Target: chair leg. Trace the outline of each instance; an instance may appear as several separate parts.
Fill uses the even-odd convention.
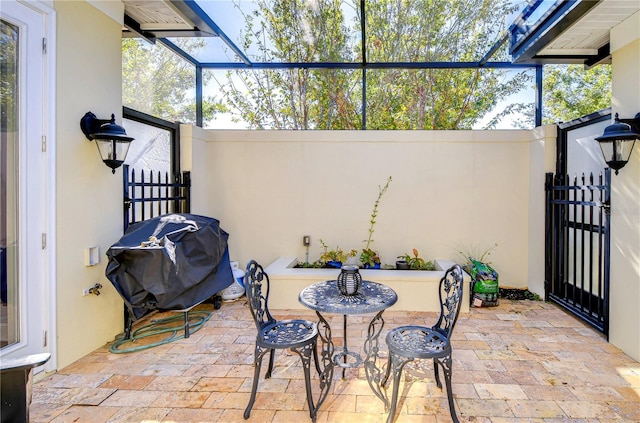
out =
[[[314,423],[316,420],[317,410],[314,404],[311,386],[311,379],[310,372],[312,351],[310,350],[315,349],[313,344],[309,344],[299,348],[292,348],[292,351],[296,352],[301,358],[303,367],[307,399],[309,410],[310,417]]]
[[[392,423],[395,418],[399,389],[400,378],[401,378],[403,368],[409,361],[413,361],[413,358],[408,358],[402,357],[390,352],[389,354],[390,358],[390,362],[389,367],[392,366],[393,368],[393,387],[391,403],[387,423]],[[390,373],[388,369],[387,374]]]
[[[317,342],[314,342],[313,347],[313,357],[315,365],[316,370],[318,375],[321,376],[322,373],[320,368],[318,356],[317,347]]]
[[[434,357],[433,361],[434,373],[434,377],[438,388],[442,390],[442,386],[439,373],[438,364],[437,366],[438,362]]]
[[[260,347],[256,344],[254,355],[254,374],[251,394],[249,402],[245,410],[244,415],[245,420],[249,418],[253,404],[254,404],[256,396],[258,383],[261,367],[262,359],[264,355],[268,350]]]
[[[271,378],[272,373],[274,365],[274,358],[275,350],[271,348],[270,353],[269,364],[268,369],[265,375],[265,379],[267,379]]]
[[[452,370],[451,363],[453,362],[450,355],[436,361],[442,366],[444,374],[446,388],[450,413],[452,419],[454,423],[459,423],[459,421],[455,409],[455,405],[452,390],[451,380]],[[433,364],[436,366],[436,363]]]

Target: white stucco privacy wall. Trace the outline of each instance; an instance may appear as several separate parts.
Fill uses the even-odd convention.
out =
[[[79,128],[80,118],[90,110],[100,118],[107,118],[114,112],[117,122],[121,122],[122,107],[121,92],[121,24],[85,1],[55,1],[53,5],[57,14],[56,53],[57,73],[56,136],[57,180],[56,225],[57,243],[56,247],[57,321],[57,368],[62,368],[108,342],[123,329],[123,307],[121,298],[104,275],[106,263],[105,251],[122,236],[122,182],[121,169],[115,175],[101,162],[95,143],[87,140]],[[100,264],[90,267],[85,266],[85,249],[94,245],[100,247]],[[104,285],[100,296],[82,296],[82,290],[98,282]],[[121,2],[97,2],[112,7],[123,7]]]
[[[556,125],[546,125],[533,129],[530,133],[529,156],[530,167],[528,192],[529,196],[528,221],[529,228],[528,249],[528,273],[529,289],[543,297],[545,290],[544,286],[545,270],[544,266],[545,254],[544,246],[545,240],[545,173],[555,172],[557,131]]]
[[[628,164],[616,175],[612,175],[611,216],[611,285],[610,308],[610,341],[636,360],[640,360],[640,176],[640,145],[636,145]],[[621,118],[631,118],[640,112],[640,11],[611,30],[612,76],[612,108],[614,113],[618,112]]]
[[[331,247],[360,250],[367,239],[370,215],[380,187],[390,175],[394,179],[379,206],[373,247],[380,252],[383,263],[394,263],[397,256],[416,248],[425,259],[459,259],[458,251],[471,249],[482,250],[497,244],[489,259],[500,273],[500,281],[503,286],[529,287],[542,295],[543,243],[544,217],[530,222],[530,212],[543,208],[544,190],[533,193],[530,188],[543,186],[547,151],[545,132],[512,131],[213,131],[184,125],[181,130],[183,167],[192,171],[192,212],[216,217],[229,235],[231,257],[244,265],[250,258],[268,264],[282,256],[306,257],[301,236],[311,235],[310,261],[316,260],[321,252],[320,238]]]

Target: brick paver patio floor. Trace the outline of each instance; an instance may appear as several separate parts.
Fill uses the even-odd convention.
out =
[[[499,307],[475,309],[459,318],[453,340],[453,392],[461,422],[640,422],[640,364],[607,342],[603,336],[553,305],[542,302],[501,300]],[[198,307],[214,313],[205,326],[190,337],[150,349],[126,354],[110,354],[108,344],[33,385],[33,400],[30,411],[32,422],[242,422],[251,387],[255,327],[243,297],[216,310],[207,304]],[[281,350],[276,356],[274,374],[270,380],[260,379],[258,394],[249,422],[311,422],[306,407],[303,374],[298,356]],[[385,422],[387,417],[383,403],[372,393],[361,368],[349,370],[345,379],[336,370],[331,391],[318,413],[317,422]],[[436,387],[430,361],[419,365],[408,364],[400,391],[396,422],[450,422],[446,394]],[[397,311],[392,308],[385,312],[385,329],[406,323],[428,325],[435,323],[436,314]],[[370,315],[350,317],[348,331],[350,348],[362,347]],[[315,320],[315,313],[304,310],[271,310],[277,318],[303,317]],[[342,335],[342,316],[331,316],[333,336],[338,346]],[[149,323],[147,318],[137,323],[136,327]],[[381,348],[387,350],[382,337]]]

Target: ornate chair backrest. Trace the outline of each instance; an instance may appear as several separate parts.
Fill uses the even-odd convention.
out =
[[[440,282],[439,286],[440,308],[440,315],[436,325],[432,328],[438,331],[447,337],[448,343],[459,314],[462,302],[463,292],[463,272],[460,266],[456,264],[447,270]]]
[[[268,324],[276,321],[271,315],[268,308],[269,286],[269,279],[268,274],[264,272],[263,267],[254,260],[251,260],[247,265],[244,281],[246,294],[249,306],[257,328],[259,333],[261,333],[261,329]]]

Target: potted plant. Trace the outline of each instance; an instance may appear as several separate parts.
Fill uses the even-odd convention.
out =
[[[362,242],[366,242],[366,246],[362,250],[360,257],[360,261],[364,268],[380,268],[381,261],[377,251],[373,250],[371,246],[374,241],[372,237],[374,231],[379,204],[382,197],[387,190],[393,177],[389,176],[384,187],[379,187],[379,193],[374,205],[370,220],[369,232],[368,239]]]
[[[381,261],[378,255],[378,252],[368,248],[362,250],[359,258],[361,263],[364,268],[379,268]]]
[[[354,257],[358,252],[354,249],[350,250],[349,252],[345,252],[337,246],[335,250],[329,250],[327,244],[320,238],[320,242],[324,251],[320,256],[320,261],[324,263],[329,267],[342,268],[342,263],[346,262],[349,258]]]
[[[398,256],[399,260],[395,263],[398,268],[402,268],[414,270],[435,270],[435,266],[432,261],[427,261],[419,256],[418,250],[414,248],[412,251],[413,256],[406,254],[402,256]]]
[[[497,245],[498,244],[486,249],[480,254],[476,254],[472,251],[460,252],[465,261],[461,268],[471,276],[470,299],[471,306],[478,307],[497,306],[499,303],[499,290],[498,273],[494,270],[486,259]]]

